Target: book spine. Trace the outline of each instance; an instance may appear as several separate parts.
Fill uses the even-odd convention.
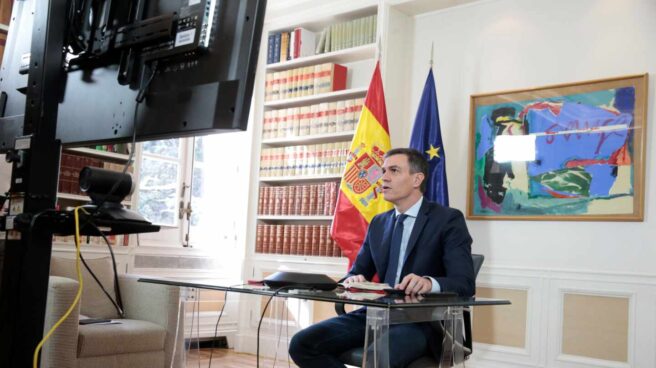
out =
[[[258,198],[258,207],[257,212],[259,215],[263,214],[264,199],[265,193],[265,189],[264,187],[260,187],[259,189]]]
[[[333,133],[337,131],[336,125],[337,126],[336,118],[337,112],[336,113],[337,107],[337,103],[335,102],[331,102],[327,104],[327,119],[326,132],[329,133]]]
[[[315,54],[320,54],[324,52],[324,47],[326,39],[326,29],[324,28],[321,32],[320,37],[319,35],[319,40],[316,46],[315,50]]]
[[[297,50],[298,54],[297,57],[304,57],[311,56],[314,54],[316,39],[316,35],[315,33],[303,28],[298,28],[294,31],[298,33],[297,42],[298,46]]]
[[[286,213],[289,215],[295,215],[294,211],[295,207],[295,203],[294,202],[296,198],[296,186],[288,186],[287,189],[287,198],[288,196]]]
[[[346,88],[347,70],[345,66],[338,64],[332,64],[332,71],[331,80],[332,84],[329,92],[336,91],[344,90]]]
[[[319,233],[318,250],[319,256],[325,256],[327,255],[326,234],[327,226],[319,226]]]
[[[364,98],[359,98],[354,100],[353,109],[353,118],[351,126],[351,130],[355,130],[359,122],[362,109],[364,102]]]
[[[266,139],[270,137],[270,120],[271,112],[269,111],[264,111],[262,121],[262,136],[261,134],[262,139]]]
[[[269,34],[268,38],[267,53],[267,64],[271,64],[274,63],[274,58],[275,38],[275,34]]]
[[[335,132],[337,132],[346,131],[345,127],[346,121],[346,113],[345,102],[346,101],[342,100],[336,103],[335,110]]]
[[[294,186],[294,204],[292,212],[293,215],[301,215],[302,194],[302,186]]]
[[[280,77],[280,73],[278,72],[274,72],[272,73],[271,84],[271,93],[269,97],[269,100],[277,100],[279,96],[280,91],[279,87]]]
[[[309,215],[309,213],[310,207],[309,209],[310,201],[310,189],[308,185],[302,185],[301,188],[301,202],[300,215],[305,216]]]
[[[263,208],[262,215],[270,215],[272,212],[272,187],[262,187],[264,193],[263,200]]]
[[[274,204],[273,211],[272,215],[277,216],[281,215],[282,199],[282,193],[281,187],[275,187],[274,190]]]
[[[281,38],[282,34],[280,33],[276,33],[274,37],[274,48],[273,57],[274,63],[280,62],[282,60],[280,59],[281,53]]]
[[[326,195],[325,188],[325,184],[319,184],[314,186],[317,188],[317,198],[314,215],[323,215],[324,213],[325,201],[325,193]]]
[[[258,253],[262,253],[263,245],[263,239],[264,229],[265,225],[261,224],[258,224],[256,230],[256,245],[255,252]]]
[[[289,191],[287,186],[283,187],[280,187],[280,192],[281,190],[280,197],[281,197],[280,204],[281,202],[280,209],[280,215],[284,216],[288,215],[288,202],[289,198],[288,197]]]
[[[290,33],[288,32],[282,32],[281,35],[281,43],[280,60],[281,62],[289,60],[290,35]]]
[[[304,234],[303,239],[303,243],[304,247],[303,248],[303,255],[312,255],[312,225],[303,225],[303,230]]]
[[[309,215],[316,215],[317,211],[317,197],[318,193],[316,185],[312,185],[310,186],[309,205]]]
[[[291,231],[291,225],[283,225],[283,239],[282,254],[290,254]]]
[[[272,235],[271,233],[272,225],[265,225],[263,235],[262,253],[270,253],[272,238],[271,240]]]
[[[289,254],[294,255],[298,254],[299,233],[298,229],[300,225],[288,225],[290,228],[289,252]]]
[[[323,51],[324,53],[332,51],[332,43],[333,27],[331,24],[326,30],[326,38],[324,47]]]
[[[319,246],[320,240],[320,225],[311,225],[311,243],[312,255],[315,256],[319,256],[320,254]]]
[[[287,77],[289,73],[288,71],[283,71],[278,75],[280,76],[279,87],[280,88],[279,95],[279,99],[287,99],[288,97],[288,88]]]
[[[293,107],[295,108],[291,108],[291,114],[292,118],[291,122],[292,126],[292,136],[299,136],[300,132],[300,108],[298,107]]]
[[[269,101],[271,99],[272,93],[272,91],[273,73],[267,73],[265,79],[265,101]]]
[[[276,232],[275,241],[275,253],[278,254],[282,254],[283,250],[283,241],[284,229],[282,224],[277,224],[279,225],[275,225],[276,229],[275,234]]]

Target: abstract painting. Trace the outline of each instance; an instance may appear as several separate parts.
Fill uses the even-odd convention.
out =
[[[643,221],[647,78],[647,74],[513,91],[471,95],[468,203],[467,217],[471,219],[524,220],[612,220]]]

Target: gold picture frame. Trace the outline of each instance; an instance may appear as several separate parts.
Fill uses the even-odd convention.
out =
[[[644,185],[648,74],[643,74],[526,89],[472,95],[470,102],[470,132],[467,218],[477,220],[562,220],[595,221],[644,221]]]

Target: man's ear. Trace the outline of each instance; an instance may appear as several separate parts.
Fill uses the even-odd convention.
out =
[[[419,188],[420,187],[422,182],[425,180],[425,175],[422,173],[420,172],[415,174],[414,179],[413,185],[415,188]]]

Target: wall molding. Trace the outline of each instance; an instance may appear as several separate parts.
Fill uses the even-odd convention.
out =
[[[608,271],[588,270],[571,269],[543,268],[535,267],[535,268],[489,264],[485,264],[481,270],[481,274],[488,273],[497,275],[514,276],[542,277],[551,279],[574,280],[589,280],[611,282],[620,282],[626,284],[642,284],[656,286],[656,274],[646,274]]]
[[[651,274],[642,274],[545,268],[510,267],[491,264],[484,266],[477,279],[477,287],[522,290],[527,290],[526,333],[526,344],[524,349],[504,346],[475,343],[471,364],[477,367],[515,366],[520,367],[548,367],[571,368],[594,367],[623,368],[631,366],[646,367],[656,366],[656,359],[653,350],[656,345],[656,276]],[[564,298],[565,294],[577,294],[593,296],[628,298],[628,329],[627,362],[619,362],[564,354],[562,353]]]

